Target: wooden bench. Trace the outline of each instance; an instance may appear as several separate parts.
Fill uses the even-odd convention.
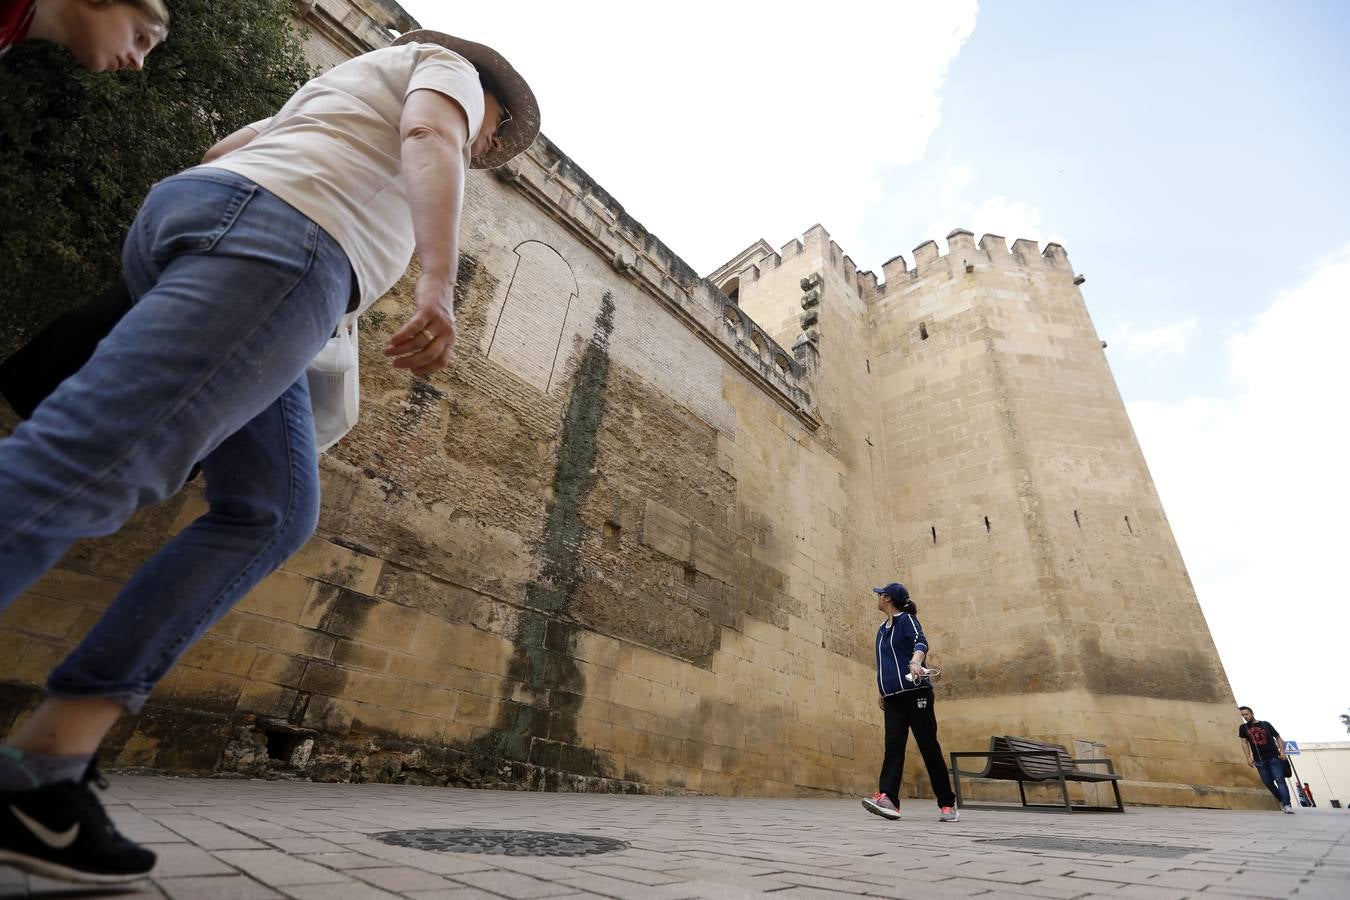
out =
[[[958,807],[962,805],[960,779],[962,775],[975,778],[1017,781],[1023,808],[1058,808],[1060,804],[1028,804],[1025,794],[1024,782],[1041,783],[1057,781],[1061,789],[1064,811],[1108,811],[1125,812],[1118,784],[1120,778],[1110,759],[1073,759],[1064,746],[1011,736],[991,737],[989,751],[950,752],[955,794]],[[1116,806],[1072,806],[1066,785],[1070,782],[1110,783],[1115,795]],[[987,760],[985,768],[980,772],[961,771],[958,766],[958,758],[983,758]],[[1105,766],[1105,771],[1092,771],[1082,767],[1089,765]]]

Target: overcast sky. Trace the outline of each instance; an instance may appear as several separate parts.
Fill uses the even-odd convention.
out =
[[[424,25],[491,43],[512,59],[540,95],[544,132],[694,268],[706,274],[760,237],[778,247],[819,221],[864,270],[958,227],[1065,244],[1102,338],[1237,697],[1297,741],[1350,740],[1337,716],[1350,708],[1345,646],[1350,635],[1350,580],[1341,568],[1350,517],[1344,340],[1350,333],[1350,52],[1350,4],[1001,2],[771,3],[688,2],[660,6],[600,2],[480,4],[401,0]]]

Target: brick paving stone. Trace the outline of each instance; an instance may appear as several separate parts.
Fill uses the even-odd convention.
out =
[[[598,894],[619,900],[676,900],[693,895],[688,892],[688,882],[683,880],[678,883],[659,886],[652,886],[591,873],[578,872],[552,881],[556,885]]]
[[[490,856],[478,854],[455,854],[418,850],[411,848],[388,845],[368,840],[364,843],[347,845],[349,850],[394,863],[442,875],[452,875],[494,869]]]
[[[1030,868],[1017,866],[1011,866],[999,868],[989,867],[987,871],[981,872],[973,872],[969,866],[963,866],[956,870],[956,874],[961,877],[1012,885],[1025,885],[1035,883],[1039,883],[1047,877],[1044,873],[1039,873]]]
[[[347,850],[344,846],[320,838],[306,837],[287,837],[266,840],[275,848],[291,855],[329,853],[338,853]]]
[[[512,872],[499,870],[495,871],[462,873],[454,876],[454,881],[510,897],[525,900],[529,898],[549,897],[578,892],[574,887],[544,881]]]
[[[1237,893],[1260,892],[1260,896],[1270,896],[1285,897],[1297,890],[1306,880],[1307,876],[1303,875],[1289,874],[1280,875],[1265,873],[1242,872],[1237,874],[1223,886],[1223,890],[1229,890]]]
[[[549,858],[494,856],[492,860],[493,867],[503,869],[546,880],[567,878],[576,875],[597,857],[585,857],[569,858],[565,857]],[[613,857],[608,854],[599,858],[609,859]]]
[[[134,810],[125,808],[115,811],[119,829],[125,836],[140,843],[184,842],[185,838],[162,825],[148,816]]]
[[[236,870],[217,859],[205,850],[188,843],[154,845],[153,849],[157,856],[157,860],[153,875],[156,880],[186,876],[210,876],[235,874]]]
[[[368,842],[371,838],[367,834],[345,831],[322,832],[322,839],[336,844],[343,845],[356,844]]]
[[[840,895],[861,895],[870,891],[871,882],[864,880],[847,880],[839,878],[826,878],[787,871],[771,875],[774,880],[800,887],[808,887],[835,891]]]
[[[1217,887],[1228,882],[1233,872],[1219,873],[1205,871],[1183,870],[1174,870],[1157,874],[1140,883],[1151,886],[1199,890],[1209,887]]]
[[[869,896],[877,896],[891,898],[895,900],[947,900],[947,898],[961,898],[973,896],[988,897],[993,894],[982,888],[973,889],[959,885],[947,886],[945,882],[936,882],[932,883],[880,884],[871,889]]]
[[[315,884],[290,886],[285,888],[287,895],[297,900],[398,900],[404,895],[385,891],[361,882],[346,882],[334,884]]]
[[[329,868],[341,871],[350,869],[369,868],[382,868],[389,867],[390,861],[351,851],[344,851],[309,854],[297,854],[296,858]]]
[[[164,878],[156,877],[155,882],[170,900],[277,900],[283,895],[243,875],[234,874],[222,876],[203,876]]]
[[[582,867],[587,872],[645,885],[661,885],[677,882],[681,880],[666,873],[647,871],[637,867],[613,864],[591,865]]]
[[[1136,884],[1131,884],[1102,895],[1115,898],[1135,900],[1185,900],[1192,896],[1192,892],[1182,890]],[[1100,890],[1085,880],[1085,886],[1090,886],[1090,890]]]
[[[1346,893],[1345,883],[1329,883],[1314,881],[1301,886],[1294,896],[1300,900],[1307,898],[1311,900],[1344,900]]]
[[[418,891],[408,892],[403,896],[417,900],[501,900],[502,895],[467,886],[461,886],[427,891]]]
[[[991,883],[988,887],[997,892],[1007,892],[1023,896],[1033,896],[1068,900],[1086,895],[1100,890],[1100,884],[1068,877],[1047,877],[1047,878],[1025,883]]]
[[[384,867],[380,868],[365,868],[349,870],[348,875],[393,892],[405,892],[413,890],[432,890],[446,887],[449,883],[440,876],[420,869],[405,867]]]
[[[750,889],[734,881],[711,881],[695,879],[678,885],[683,890],[679,897],[683,900],[741,900],[752,893]]]
[[[1074,866],[1065,876],[1087,881],[1098,882],[1092,889],[1101,892],[1108,891],[1113,888],[1136,882],[1143,881],[1144,877],[1134,873],[1127,867],[1114,866],[1109,867],[1086,865]]]
[[[330,869],[291,857],[279,851],[271,850],[227,850],[214,852],[216,857],[268,885],[281,887],[330,882],[335,883],[349,880],[345,875]]]
[[[153,816],[158,823],[204,850],[262,849],[266,846],[260,842],[213,822],[200,817],[176,813],[171,815],[159,815]]]
[[[1020,886],[963,877],[956,877],[935,883],[931,886],[952,894],[959,894],[964,893],[971,896],[998,893],[1008,896],[1025,897],[1029,894],[1010,890]],[[1034,890],[1034,886],[1027,886],[1027,890]]]

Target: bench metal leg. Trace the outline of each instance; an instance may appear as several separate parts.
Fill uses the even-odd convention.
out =
[[[1025,807],[1028,805],[1025,794],[1023,781],[1019,780],[1017,782],[1022,806]]]
[[[1123,802],[1118,783],[1119,782],[1114,780],[1110,782],[1114,792],[1116,803],[1116,810],[1123,813],[1124,811]]]
[[[958,809],[962,807],[962,800],[960,778],[960,770],[954,755],[951,761],[952,765],[952,769],[953,787],[955,799],[955,804]]]
[[[1063,799],[1064,805],[1066,812],[1072,812],[1072,808],[1067,790],[1067,779],[1061,774],[1059,778]]]

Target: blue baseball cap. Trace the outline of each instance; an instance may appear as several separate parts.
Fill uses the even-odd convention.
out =
[[[894,601],[903,602],[909,599],[909,593],[903,584],[897,583],[891,583],[883,587],[874,588],[874,593],[885,595]]]

